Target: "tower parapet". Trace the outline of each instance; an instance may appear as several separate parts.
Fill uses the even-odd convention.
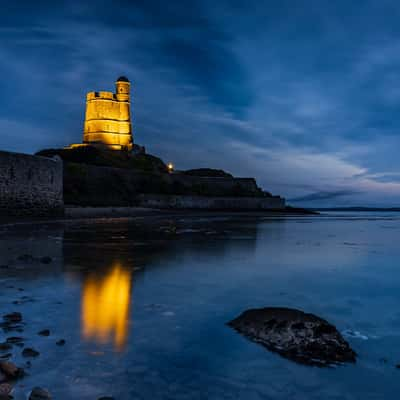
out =
[[[130,110],[130,81],[125,77],[119,77],[116,82],[116,93],[104,91],[87,93],[86,100],[86,109],[83,138],[83,143],[102,147],[115,150],[131,150],[133,145],[133,140]]]

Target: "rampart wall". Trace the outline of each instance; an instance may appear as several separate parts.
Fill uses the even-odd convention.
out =
[[[31,216],[63,215],[63,163],[60,158],[59,160],[24,154],[0,151],[0,215],[4,216],[33,215]]]
[[[164,195],[173,196],[192,196],[222,198],[246,198],[269,199],[263,196],[254,179],[250,178],[216,177],[199,177],[180,174],[162,174],[143,172],[117,168],[96,166],[74,163],[65,163],[64,175],[65,203],[72,205],[97,206],[138,206],[142,200],[138,195],[143,194],[154,195],[148,199],[160,198]],[[247,209],[252,207],[246,206],[244,200],[242,208]],[[257,208],[262,207],[257,205],[253,202]],[[165,204],[164,200],[159,200]]]

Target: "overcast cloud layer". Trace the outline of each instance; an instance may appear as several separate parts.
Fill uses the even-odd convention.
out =
[[[96,1],[3,2],[0,18],[0,70],[2,85],[0,116],[0,149],[32,153],[42,148],[60,146],[81,141],[86,92],[93,90],[113,90],[115,78],[124,74],[133,82],[135,142],[146,146],[148,151],[176,164],[177,168],[209,167],[222,168],[240,176],[255,176],[262,187],[291,199],[294,204],[313,206],[344,205],[400,205],[400,23],[400,7],[396,1],[246,1]]]

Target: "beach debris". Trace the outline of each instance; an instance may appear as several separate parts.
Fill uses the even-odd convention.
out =
[[[348,343],[334,326],[325,320],[315,315],[291,308],[269,307],[258,309],[251,309],[244,312],[238,317],[227,324],[248,338],[262,345],[271,351],[275,352],[286,358],[302,364],[318,366],[327,366],[349,362],[354,363],[356,359],[356,354],[351,348]]]

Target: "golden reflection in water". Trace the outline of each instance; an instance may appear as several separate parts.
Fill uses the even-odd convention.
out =
[[[117,263],[109,271],[106,275],[98,276],[90,276],[84,283],[82,295],[82,307],[81,311],[82,323],[82,334],[85,339],[94,340],[100,343],[106,343],[112,341],[117,350],[122,350],[127,340],[131,289],[131,273],[127,270]]]

